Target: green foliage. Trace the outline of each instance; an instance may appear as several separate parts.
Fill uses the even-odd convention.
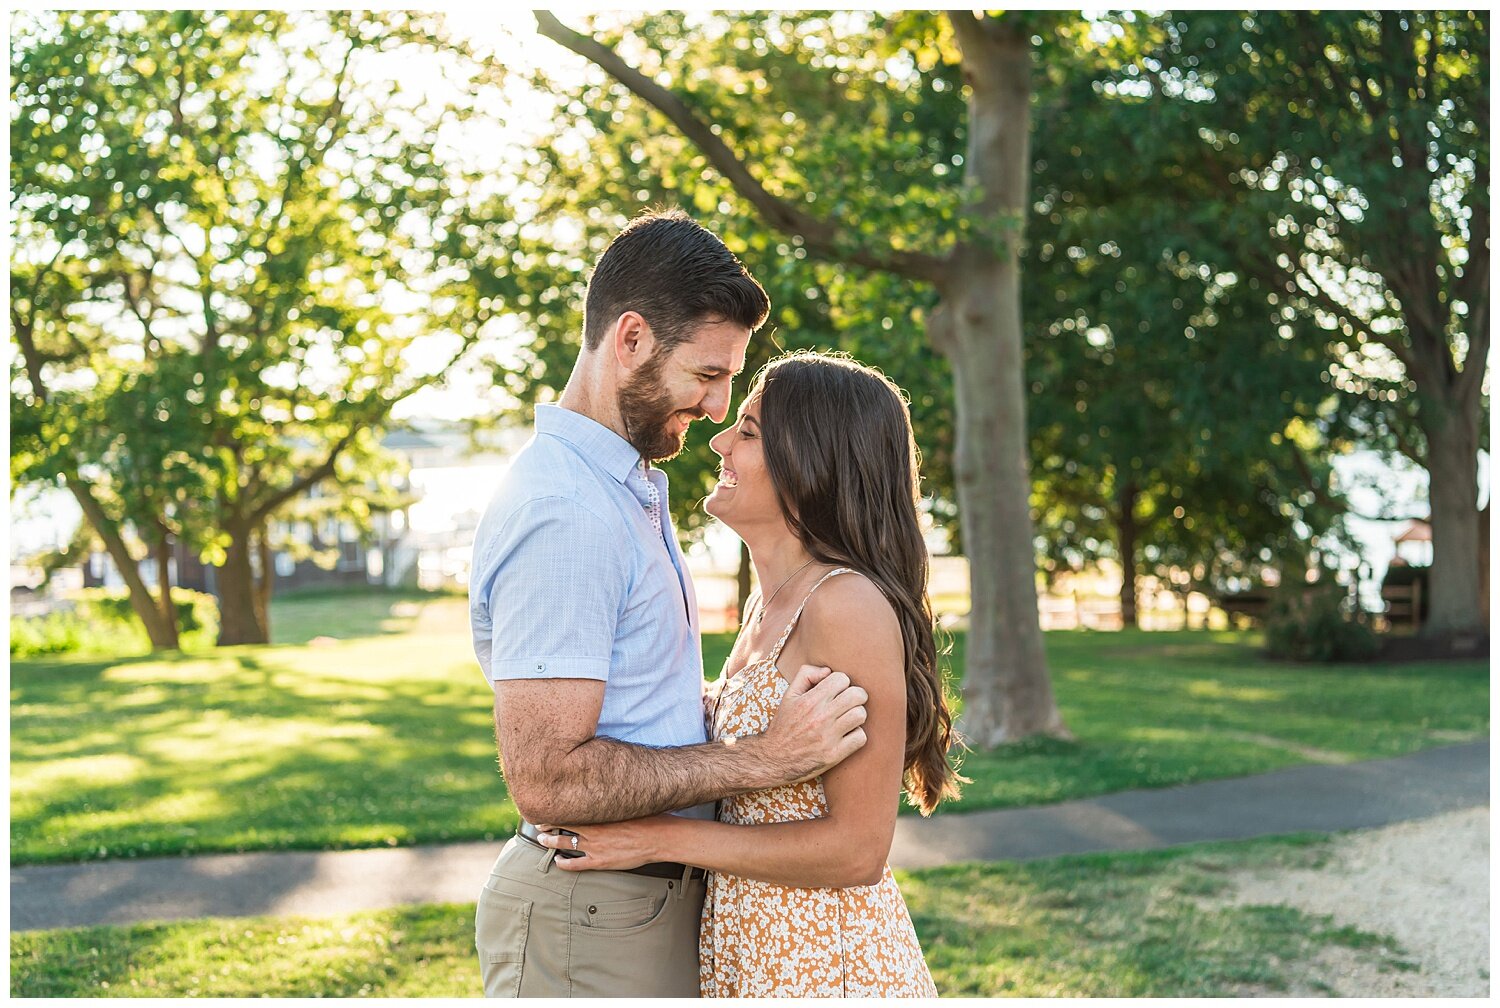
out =
[[[10,655],[14,658],[76,653],[99,654],[120,654],[147,647],[126,593],[117,590],[97,588],[79,591],[70,606],[36,617],[12,617],[11,622]],[[210,645],[218,628],[218,605],[214,595],[173,587],[172,599],[183,648],[196,649]]]
[[[463,68],[463,49],[440,41],[435,16],[407,14],[149,11],[37,12],[17,17],[12,33],[11,206],[16,226],[10,290],[16,353],[11,376],[12,480],[67,483],[95,506],[84,511],[105,541],[189,544],[210,563],[223,563],[232,544],[243,553],[317,489],[306,518],[331,513],[362,524],[373,510],[398,503],[395,461],[379,449],[378,432],[396,403],[434,380],[473,343],[487,315],[474,301],[454,296],[465,284],[473,250],[445,238],[464,229],[475,168],[460,164],[438,138],[468,118],[484,74],[468,64],[468,87],[440,100],[399,84],[401,60],[443,60]]]
[[[1489,193],[1488,142],[1488,14],[1482,11],[1195,12],[1167,17],[1130,73],[1136,91],[1195,127],[1201,136],[1194,159],[1257,213],[1256,227],[1213,227],[1241,265],[1262,280],[1282,338],[1318,345],[1326,355],[1329,386],[1339,392],[1364,437],[1426,465],[1429,436],[1449,423],[1431,413],[1478,411],[1486,398],[1479,388],[1488,336]],[[1475,449],[1487,446],[1487,425],[1480,423]]]
[[[475,276],[476,296],[507,300],[507,308],[525,320],[535,337],[517,349],[523,364],[496,363],[495,378],[520,404],[529,422],[529,403],[550,398],[565,382],[578,351],[588,267],[624,223],[648,206],[679,205],[724,240],[770,294],[771,318],[750,345],[745,376],[736,383],[734,409],[758,367],[787,348],[839,349],[883,370],[910,396],[914,426],[923,457],[924,493],[935,499],[940,521],[952,516],[953,404],[948,364],[925,339],[924,318],[936,295],[923,285],[891,275],[861,271],[810,255],[801,242],[777,233],[655,109],[619,87],[592,79],[566,89],[543,74],[536,84],[555,95],[559,108],[552,131],[538,140],[534,165],[519,168],[522,184],[495,218],[509,222],[497,232],[511,268],[503,275]],[[904,50],[880,54],[887,33],[866,15],[758,13],[698,17],[670,12],[625,18],[604,35],[648,44],[644,72],[694,68],[681,74],[687,101],[722,128],[761,178],[774,178],[781,191],[805,196],[809,208],[848,220],[856,233],[914,247],[943,239],[933,222],[952,223],[957,202],[946,181],[962,143],[951,115],[935,138],[928,98],[942,93],[953,116],[963,108],[952,68],[917,69],[917,56]],[[694,424],[684,454],[663,466],[671,479],[674,520],[689,539],[707,523],[699,505],[715,481],[718,461],[706,444],[715,431]],[[897,194],[885,215],[870,212],[870,192]],[[889,59],[904,70],[888,77],[880,67]]]
[[[218,619],[217,602],[214,595],[173,586],[171,593],[178,627],[185,634],[197,634],[210,640],[217,629]],[[127,594],[114,589],[94,588],[78,592],[79,608],[90,617],[125,624],[132,621],[133,615]]]
[[[1236,262],[1221,232],[1258,224],[1201,158],[1198,124],[1116,85],[1165,34],[1169,19],[1135,15],[1091,21],[1075,15],[1025,15],[1037,47],[1032,213],[1026,222],[1024,303],[1033,511],[1044,569],[1077,569],[1118,552],[1122,492],[1131,490],[1142,570],[1190,572],[1197,588],[1253,578],[1268,563],[1300,569],[1321,535],[1347,541],[1327,456],[1350,443],[1317,350],[1279,340],[1263,283]],[[961,212],[968,122],[962,71],[946,17],[924,11],[888,16],[779,12],[709,16],[651,15],[594,24],[596,37],[623,50],[648,76],[670,71],[674,88],[774,193],[836,219],[860,237],[939,254],[977,236]],[[924,325],[938,294],[930,286],[823,260],[786,240],[656,110],[608,80],[561,91],[543,77],[564,110],[538,170],[538,187],[564,193],[545,208],[599,239],[634,209],[655,201],[680,202],[722,232],[771,291],[777,337],[789,345],[833,345],[888,370],[910,393],[934,517],[958,531],[951,468],[955,417],[949,365],[925,338]],[[560,384],[574,348],[547,341],[532,372]],[[544,298],[536,309],[552,319],[582,292],[580,276],[572,293]],[[712,471],[700,431],[696,457],[674,465]],[[589,138],[586,152],[558,141],[571,129]]]
[[[81,618],[72,611],[55,611],[44,615],[33,617],[12,617],[10,625],[10,654],[12,658],[25,658],[45,655],[70,653],[104,647],[110,642],[111,635],[108,629]]]
[[[1325,581],[1312,586],[1284,584],[1272,596],[1266,620],[1265,633],[1267,653],[1276,658],[1300,661],[1325,662],[1353,662],[1369,659],[1379,651],[1379,641],[1366,614],[1357,608],[1343,586]]]
[[[1333,486],[1331,456],[1351,446],[1353,434],[1326,379],[1321,347],[1278,337],[1279,312],[1264,283],[1225,236],[1260,233],[1260,209],[1224,183],[1222,165],[1204,163],[1197,118],[1181,108],[1145,100],[1140,61],[1172,24],[1172,17],[1136,14],[1101,20],[1099,37],[1061,30],[1044,38],[1035,110],[1033,213],[1028,223],[1025,298],[1034,509],[1045,570],[1079,570],[1108,555],[1132,569],[1210,592],[1258,581],[1263,567],[1303,570],[1323,537],[1350,542],[1342,517],[1348,505]],[[1120,558],[1121,536],[1132,525],[1136,556]]]

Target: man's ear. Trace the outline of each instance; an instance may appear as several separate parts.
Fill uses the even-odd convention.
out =
[[[629,373],[634,371],[650,360],[655,350],[654,334],[645,319],[635,311],[626,311],[619,316],[613,328],[612,343],[618,365],[622,371]]]

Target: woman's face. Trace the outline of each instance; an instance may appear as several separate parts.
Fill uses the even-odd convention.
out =
[[[721,478],[703,505],[706,511],[738,532],[768,522],[783,523],[783,516],[766,466],[759,422],[759,395],[751,395],[742,405],[735,423],[710,440],[710,446],[721,458]]]

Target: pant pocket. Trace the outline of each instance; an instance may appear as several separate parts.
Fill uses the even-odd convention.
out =
[[[625,892],[574,892],[574,919],[567,932],[574,969],[571,975],[571,994],[576,997],[698,997],[698,927],[702,896],[701,883],[695,883],[690,899],[677,896],[676,885],[650,896],[600,901],[599,896],[625,896]],[[616,910],[616,914],[602,915],[604,910]]]
[[[586,906],[588,929],[619,930],[631,929],[651,923],[664,909],[668,896],[662,895],[612,901],[596,901]]]
[[[476,909],[475,937],[485,995],[489,997],[519,997],[533,901],[496,890],[487,885],[482,890]]]

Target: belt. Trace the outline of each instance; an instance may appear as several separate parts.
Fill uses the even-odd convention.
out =
[[[619,870],[627,873],[663,879],[678,879],[687,881],[706,878],[706,869],[675,862],[653,862],[633,868]],[[522,820],[518,826],[517,835],[538,846],[543,846],[539,839],[540,833],[534,825]],[[571,856],[566,850],[559,850],[556,854],[560,857]]]

